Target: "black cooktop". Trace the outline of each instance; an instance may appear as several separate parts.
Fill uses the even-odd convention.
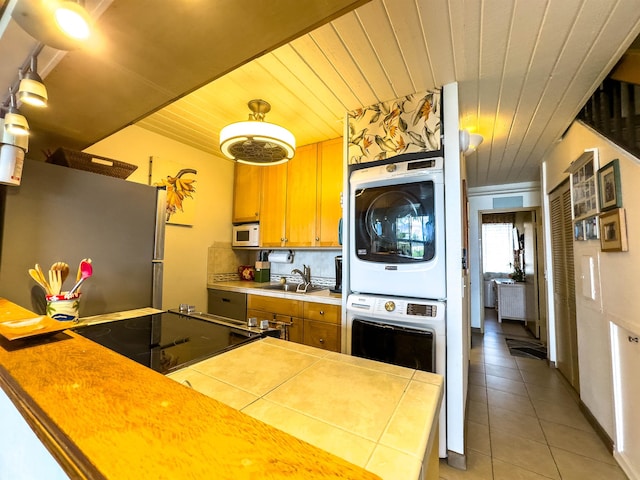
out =
[[[234,325],[230,322],[199,318],[175,312],[164,312],[123,320],[118,320],[75,328],[75,332],[143,365],[165,374],[201,360],[221,353],[241,345],[261,338],[264,334]]]

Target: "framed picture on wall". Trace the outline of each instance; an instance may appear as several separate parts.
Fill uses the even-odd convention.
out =
[[[596,183],[596,173],[598,169],[598,160],[597,149],[588,149],[579,158],[572,162],[566,171],[570,173],[571,177],[571,183],[572,215],[575,222],[591,217],[599,213],[598,195],[598,191]]]
[[[594,216],[588,218],[584,220],[584,234],[585,240],[595,240],[599,238],[599,230],[598,226],[599,226],[598,216]]]
[[[607,252],[628,251],[626,224],[625,212],[622,207],[617,209],[608,211],[600,214],[599,218],[600,226],[600,236],[601,250]]]
[[[619,159],[615,159],[597,171],[599,194],[599,204],[601,212],[622,207],[622,199],[620,183],[619,164]]]

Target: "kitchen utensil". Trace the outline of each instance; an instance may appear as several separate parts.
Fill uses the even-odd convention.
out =
[[[80,278],[68,293],[67,296],[74,294],[79,288],[84,281],[92,275],[92,266],[90,262],[84,260],[80,262],[79,270],[80,274]]]
[[[52,270],[60,272],[60,276],[61,286],[65,281],[69,273],[69,266],[66,262],[58,262],[54,263],[51,268]]]
[[[61,282],[60,271],[56,270],[49,270],[48,275],[49,273],[49,283],[52,295],[59,295],[61,288]]]
[[[83,259],[82,259],[79,265],[76,278],[76,283],[79,282],[80,282],[82,275],[82,263],[85,262],[89,263],[90,265],[92,262],[93,261],[89,258],[85,258]]]
[[[48,290],[48,288],[42,281],[40,276],[36,270],[32,268],[28,270],[30,276],[44,289],[46,294],[51,294],[50,290]]]
[[[40,280],[39,284],[43,285],[47,294],[52,294],[52,291],[50,286],[45,276],[44,275],[43,271],[39,264],[35,263],[35,269],[37,273]]]

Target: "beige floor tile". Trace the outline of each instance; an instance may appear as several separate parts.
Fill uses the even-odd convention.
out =
[[[528,394],[532,401],[536,401],[538,400],[550,402],[558,402],[564,404],[573,404],[577,405],[576,401],[566,388],[561,384],[549,387],[538,385],[527,384],[527,388]]]
[[[467,405],[467,420],[485,425],[489,425],[488,418],[488,407],[487,403],[468,400]]]
[[[546,444],[523,438],[519,436],[509,434],[492,428],[490,433],[493,458],[518,466],[526,470],[554,479],[560,479],[555,463],[548,446]]]
[[[468,387],[468,399],[474,401],[483,403],[487,403],[487,394],[486,387],[477,385],[470,384]]]
[[[516,361],[517,365],[520,370],[529,370],[546,369],[550,368],[545,360],[528,358],[522,357],[514,357]]]
[[[505,378],[516,381],[522,381],[523,379],[520,372],[517,368],[511,368],[494,365],[485,365],[485,373],[491,375],[500,377]]]
[[[489,426],[487,425],[476,423],[468,420],[467,425],[467,446],[468,448],[484,455],[491,456],[491,449],[489,431]]]
[[[538,474],[517,466],[494,458],[493,461],[493,480],[548,480],[549,477]]]
[[[540,442],[545,443],[546,441],[543,431],[537,418],[533,416],[524,415],[520,413],[497,407],[489,406],[489,424],[492,432],[498,430],[513,435]]]
[[[482,386],[486,386],[485,374],[481,373],[469,372],[469,384],[472,385]]]
[[[552,452],[563,480],[584,480],[588,479],[617,480],[628,480],[623,471],[616,465],[601,462],[554,447],[551,447]]]
[[[542,420],[544,420],[565,425],[589,432],[593,430],[591,426],[585,418],[577,405],[573,402],[551,402],[539,400],[533,400],[533,404],[538,417]]]
[[[524,383],[521,381],[516,381],[508,379],[487,374],[486,377],[486,383],[488,388],[490,388],[507,392],[526,397],[528,397],[528,393]]]
[[[484,373],[485,371],[485,366],[484,362],[470,362],[469,368],[469,372],[478,373]]]
[[[467,457],[467,470],[459,470],[449,466],[444,458],[440,460],[440,477],[445,480],[490,480],[493,478],[491,457],[473,451],[469,451]]]
[[[261,399],[242,410],[245,413],[272,426],[358,465],[364,467],[368,461],[375,447],[375,443],[326,423],[274,403]]]
[[[539,368],[520,370],[521,376],[525,383],[547,387],[562,386],[563,381],[559,377],[554,368],[547,367],[538,369]]]
[[[512,357],[491,355],[486,355],[486,353],[484,357],[485,359],[485,364],[495,365],[504,367],[513,368],[517,368],[516,361]]]
[[[203,374],[190,368],[185,368],[167,376],[183,385],[186,380],[193,389],[201,393],[217,400],[239,410],[253,402],[259,397],[246,391],[222,382],[216,379]]]
[[[594,431],[585,431],[568,426],[542,420],[541,425],[546,437],[548,444],[553,447],[557,447],[602,462],[617,465],[615,460],[602,441]]]
[[[410,380],[387,373],[342,363],[339,373],[336,373],[335,362],[322,359],[264,397],[269,400],[297,411],[303,411],[316,418],[368,439],[377,440],[383,432],[387,422],[408,385]],[[346,387],[350,393],[347,399],[344,393]],[[370,403],[369,398],[376,398],[378,402]],[[351,415],[353,411],[360,411],[358,416]],[[306,392],[302,396],[299,392]]]
[[[536,415],[533,405],[529,399],[530,398],[498,390],[487,388],[487,393],[488,403],[490,407],[497,407],[502,408],[526,415],[532,416]]]

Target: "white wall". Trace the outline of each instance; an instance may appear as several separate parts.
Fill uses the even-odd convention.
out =
[[[207,298],[207,263],[208,247],[215,242],[230,242],[234,166],[231,161],[201,151],[136,126],[130,126],[89,147],[86,152],[138,165],[138,169],[129,177],[129,181],[148,184],[149,166],[149,157],[165,159],[197,170],[194,199],[196,203],[193,226],[166,225],[165,260],[163,290],[163,309],[174,308],[181,303],[195,304],[197,309],[206,310]]]
[[[494,210],[494,199],[510,197],[522,197],[522,206],[531,208],[541,206],[540,188],[538,183],[518,183],[516,184],[501,185],[486,187],[470,188],[468,192],[469,202],[469,250],[471,321],[471,328],[482,328],[484,302],[482,295],[483,282],[481,260],[481,213]],[[510,212],[518,208],[508,208]]]
[[[609,435],[613,438],[616,430],[614,419],[613,383],[610,329],[610,320],[625,325],[630,331],[640,331],[640,317],[637,313],[640,307],[640,298],[637,287],[637,278],[640,267],[640,161],[579,122],[575,122],[562,140],[545,159],[547,194],[568,176],[564,171],[571,162],[579,157],[585,149],[597,148],[599,152],[599,162],[601,167],[614,159],[619,159],[623,208],[626,209],[627,229],[629,252],[601,252],[599,241],[574,242],[574,246],[580,387],[581,399]],[[596,300],[587,299],[582,293],[583,262],[584,257],[593,257],[596,292]],[[637,426],[638,419],[621,418],[617,424],[634,422]]]

